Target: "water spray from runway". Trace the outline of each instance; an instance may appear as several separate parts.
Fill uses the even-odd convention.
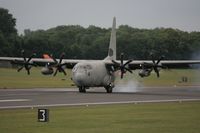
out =
[[[199,52],[193,53],[191,59],[194,60],[200,60],[200,50]],[[200,69],[200,65],[198,64],[194,65],[192,65],[193,68],[197,68]]]
[[[191,84],[196,86],[197,84],[199,87],[200,77],[199,73],[200,69],[200,64],[194,64],[196,65],[192,65],[191,64],[192,68],[197,69],[197,72],[194,72],[195,77],[196,78],[192,79],[193,84]],[[200,60],[200,50],[199,52],[193,53],[192,56],[192,60]],[[190,81],[191,83],[191,79],[189,79]]]
[[[115,88],[114,86],[113,92],[137,92],[141,91],[142,87],[141,88],[142,84],[138,82],[135,78],[131,77],[130,79],[126,80],[126,81],[122,79],[123,80],[120,80],[115,83]]]

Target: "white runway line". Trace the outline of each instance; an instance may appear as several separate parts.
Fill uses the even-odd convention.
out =
[[[30,99],[2,99],[4,100],[0,100],[0,102],[19,102],[30,101]]]
[[[128,101],[112,102],[104,102],[88,103],[81,103],[65,104],[55,104],[39,105],[32,105],[16,106],[8,106],[0,107],[0,109],[10,109],[25,108],[30,108],[34,109],[32,108],[47,107],[57,107],[72,106],[82,106],[97,105],[102,105],[117,104],[132,104],[147,103],[159,103],[174,102],[180,102],[178,103],[193,101],[200,101],[200,99],[173,99],[171,100],[152,100],[136,101],[138,100],[134,101]]]

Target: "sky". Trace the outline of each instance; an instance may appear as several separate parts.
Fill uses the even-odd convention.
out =
[[[169,27],[178,29],[189,32],[194,31],[200,31],[200,0],[0,0],[0,7],[8,9],[11,14],[16,18],[16,27],[19,33],[23,33],[24,29],[29,29],[33,30],[44,29],[44,30],[55,27],[59,25],[80,25],[84,27],[88,27],[89,25],[93,25],[104,28],[109,28],[112,24],[112,19],[115,15],[117,21],[117,25],[128,25],[137,28],[144,28],[151,29],[159,27],[169,28]]]

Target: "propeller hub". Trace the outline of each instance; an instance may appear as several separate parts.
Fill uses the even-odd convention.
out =
[[[127,67],[126,66],[132,62],[132,60],[128,60],[125,64],[124,61],[124,55],[122,52],[120,58],[120,63],[117,62],[113,60],[112,61],[117,68],[117,69],[121,71],[121,78],[122,80],[123,76],[126,72],[126,71],[130,71],[128,72],[132,73],[131,69],[130,69]]]
[[[151,68],[149,69],[154,70],[157,75],[158,78],[160,74],[159,73],[158,67],[159,69],[159,67],[163,68],[162,63],[161,65],[160,61],[163,60],[164,56],[161,56],[157,61],[157,63],[155,60],[153,54],[151,54],[152,59],[152,63],[147,63],[145,62],[142,64],[139,65],[143,68],[141,69],[144,69],[148,68],[146,69]]]
[[[28,61],[27,58],[25,56],[25,51],[23,50],[21,50],[21,54],[23,58],[23,61],[20,60],[16,60],[12,63],[19,65],[21,65],[21,67],[16,71],[20,72],[24,67],[25,69],[26,70],[28,75],[30,75],[30,70],[32,66],[36,66],[34,67],[38,66],[30,60],[35,56],[37,55],[34,53],[28,58]]]

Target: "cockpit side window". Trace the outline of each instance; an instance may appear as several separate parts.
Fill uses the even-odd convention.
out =
[[[76,72],[78,68],[76,65],[72,70],[72,72]]]

